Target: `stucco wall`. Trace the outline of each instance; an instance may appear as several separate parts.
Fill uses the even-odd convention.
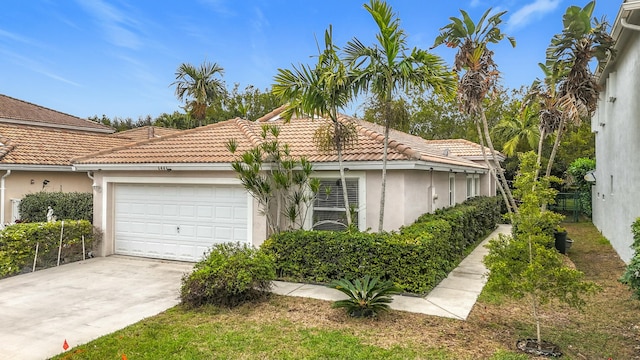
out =
[[[592,130],[595,131],[597,168],[595,173],[596,183],[593,189],[593,223],[611,243],[623,260],[628,263],[633,255],[631,247],[632,242],[631,225],[640,214],[640,163],[637,158],[640,153],[640,84],[640,39],[637,32],[632,32],[632,40],[619,52],[614,70],[615,74],[609,76],[606,88],[602,91],[597,112],[592,121]]]
[[[21,199],[27,194],[36,193],[41,191],[54,192],[60,191],[67,192],[92,192],[92,182],[84,172],[42,172],[20,171],[13,170],[10,175],[5,178],[5,200],[4,204],[5,216],[4,223],[9,223],[12,219],[11,199]],[[4,175],[7,171],[1,171],[0,176]],[[43,187],[44,180],[50,181]]]

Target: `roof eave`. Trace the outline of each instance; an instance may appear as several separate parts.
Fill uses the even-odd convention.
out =
[[[66,172],[70,172],[77,171],[70,165],[53,165],[31,164],[0,164],[0,170],[25,171],[47,171]]]
[[[107,128],[103,129],[99,128],[87,127],[76,126],[57,124],[53,124],[41,122],[24,120],[15,119],[7,118],[0,118],[0,122],[3,123],[22,125],[35,126],[40,127],[62,129],[74,130],[99,133],[110,134],[114,133],[116,129],[111,129]]]

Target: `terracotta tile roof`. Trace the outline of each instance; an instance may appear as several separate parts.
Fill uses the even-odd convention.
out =
[[[0,165],[12,164],[23,165],[57,165],[70,166],[72,158],[131,142],[131,140],[112,137],[106,134],[95,133],[83,131],[77,131],[0,123]]]
[[[245,120],[237,118],[222,122],[162,137],[124,146],[75,159],[73,163],[82,164],[160,164],[193,163],[230,163],[237,157],[227,151],[226,144],[229,139],[235,139],[238,145],[238,154],[261,142],[260,132],[264,123]],[[320,119],[298,118],[285,124],[280,120],[268,122],[281,127],[279,141],[289,144],[293,156],[305,156],[309,160],[316,163],[337,162],[336,152],[325,153],[318,151],[313,140],[315,131],[321,126],[327,124],[330,120]],[[424,139],[395,131],[392,135],[388,155],[388,161],[417,160],[476,168],[485,168],[471,161],[454,155],[444,156],[440,153],[430,151]],[[358,131],[357,145],[344,151],[343,158],[346,162],[371,161],[381,161],[383,153],[383,137],[379,126],[363,121],[344,116],[340,120],[354,123]]]
[[[145,126],[111,134],[111,136],[120,138],[129,139],[133,141],[139,141],[146,140],[152,138],[161,137],[183,131],[179,129],[168,128],[153,126]]]
[[[63,128],[105,133],[111,133],[115,131],[113,128],[85,119],[84,119],[47,108],[0,94],[0,123],[14,123],[38,126]]]
[[[448,152],[450,154],[476,160],[483,159],[482,148],[480,144],[464,139],[449,139],[445,140],[427,140],[427,146],[434,151],[442,153]],[[491,157],[491,150],[485,146],[485,151],[487,156]],[[498,151],[498,156],[504,161],[504,155]]]

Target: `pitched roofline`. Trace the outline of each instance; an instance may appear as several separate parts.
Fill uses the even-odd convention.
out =
[[[115,129],[103,128],[105,129],[97,128],[76,126],[57,124],[47,123],[30,120],[19,119],[9,118],[0,117],[0,123],[4,123],[21,125],[25,125],[41,127],[61,129],[79,130],[89,132],[103,133],[110,134],[115,132]],[[85,120],[78,118],[81,120],[88,121],[90,120]]]
[[[275,117],[279,115],[286,109],[287,105],[286,104],[277,108],[257,119],[256,122],[267,122],[271,120]]]
[[[358,131],[359,132],[375,141],[384,142],[385,135],[377,132],[372,129],[366,128],[359,123],[359,121],[365,121],[363,120],[357,120],[351,117],[342,114],[338,117],[340,121],[349,121],[353,123]],[[409,146],[390,138],[388,144],[389,149],[392,149],[406,156],[410,159],[421,159],[422,155],[421,153],[413,149]]]
[[[240,120],[245,121],[239,118],[235,118],[220,122],[177,132],[172,134],[169,134],[164,136],[147,139],[112,148],[89,154],[79,157],[71,159],[72,164],[76,162],[91,158],[93,157],[100,156],[119,151],[145,144],[163,140],[170,139],[176,137],[183,136],[198,132],[203,131],[207,129],[218,127],[227,122]]]
[[[80,129],[84,130],[100,132],[111,133],[115,132],[115,129],[99,123],[95,122],[91,122],[90,120],[49,108],[27,101],[20,99],[15,98],[4,94],[0,94],[0,95],[10,99],[42,109],[50,111],[70,117],[83,121],[89,122],[96,125],[103,127],[103,129],[92,127],[84,128],[86,127],[75,127],[67,125],[62,125],[58,126],[54,125],[51,127],[62,127],[76,129]],[[0,122],[6,122],[40,126],[49,127],[46,125],[42,125],[48,123],[44,123],[22,118],[6,118],[0,117]]]

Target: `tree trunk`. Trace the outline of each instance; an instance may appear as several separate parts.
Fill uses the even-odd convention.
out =
[[[493,167],[489,161],[487,156],[484,144],[484,140],[482,135],[482,131],[480,125],[480,123],[476,121],[476,125],[480,141],[482,155],[486,165],[489,169],[490,174],[492,179],[494,179],[495,183],[496,183],[506,205],[507,205],[507,209],[510,216],[512,214],[512,210],[509,202],[505,192],[494,171]]]
[[[345,212],[347,223],[347,227],[351,227],[352,222],[351,219],[351,211],[349,202],[348,198],[347,187],[344,169],[342,162],[342,154],[341,145],[337,149],[337,154],[338,158],[340,175],[343,193],[343,199],[345,208]]]
[[[499,178],[499,184],[501,184],[509,202],[508,204],[512,209],[514,213],[518,213],[518,209],[509,187],[505,177],[499,161],[497,159],[497,154],[493,145],[490,135],[487,121],[485,113],[483,108],[480,104],[479,108],[485,134],[485,138],[490,149],[492,154],[494,163],[496,167]]]
[[[552,167],[557,151],[559,147],[561,138],[563,134],[563,130],[565,123],[564,117],[562,117],[560,121],[560,124],[558,128],[556,137],[549,160],[547,165],[546,174],[547,177],[551,175],[551,171]]]
[[[542,128],[540,133],[540,137],[538,146],[537,163],[537,167],[535,175],[534,180],[538,179],[541,166],[542,155],[543,143],[546,136],[546,132],[544,128]]]
[[[388,149],[389,131],[389,124],[387,123],[385,127],[384,143],[383,150],[382,178],[381,187],[380,209],[379,213],[379,217],[378,232],[382,232],[383,228],[385,204],[386,182],[387,158]]]

